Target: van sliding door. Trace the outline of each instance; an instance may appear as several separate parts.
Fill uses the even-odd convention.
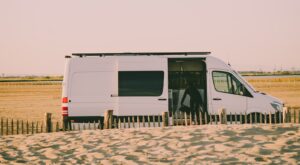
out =
[[[131,57],[119,58],[118,63],[118,93],[116,96],[118,101],[118,105],[117,114],[122,116],[143,115],[156,115],[160,114],[165,111],[168,111],[168,81],[167,62],[167,58],[163,57],[142,56],[140,57]]]

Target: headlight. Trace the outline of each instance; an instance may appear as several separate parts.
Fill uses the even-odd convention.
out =
[[[280,103],[276,102],[272,102],[271,105],[276,111],[282,111],[283,107],[284,106]]]

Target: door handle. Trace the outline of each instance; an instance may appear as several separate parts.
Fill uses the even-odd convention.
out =
[[[220,98],[213,98],[213,100],[218,101],[223,100]]]
[[[166,101],[168,99],[164,98],[160,98],[157,100],[162,101]]]

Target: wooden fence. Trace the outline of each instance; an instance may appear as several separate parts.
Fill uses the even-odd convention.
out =
[[[51,122],[51,113],[46,113],[45,116],[44,121],[40,122],[31,122],[20,120],[8,119],[0,118],[0,136],[7,135],[28,134],[45,133],[65,131],[75,131],[97,129],[124,129],[129,128],[152,127],[186,126],[195,125],[207,125],[230,124],[271,124],[294,123],[300,123],[300,111],[285,107],[282,112],[274,113],[256,113],[248,114],[226,113],[226,109],[220,109],[218,113],[211,114],[201,113],[194,113],[196,114],[180,112],[173,113],[171,118],[168,112],[161,112],[163,114],[147,116],[113,116],[113,110],[109,110],[105,112],[104,116],[97,121],[91,122],[74,123],[70,122],[66,125],[64,125],[60,122]]]

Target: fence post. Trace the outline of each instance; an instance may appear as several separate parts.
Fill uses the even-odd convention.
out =
[[[242,124],[243,118],[242,120],[243,117],[241,111],[240,114],[240,124]]]
[[[260,123],[261,125],[263,120],[262,119],[262,113],[260,113]]]
[[[300,110],[298,110],[298,123],[300,123]]]
[[[235,124],[237,124],[237,113],[235,111]]]
[[[45,113],[44,124],[45,122],[46,133],[48,133],[52,132],[52,114],[50,113]]]
[[[98,126],[100,130],[102,129],[102,122],[101,122],[101,118],[99,119],[99,121],[98,121],[99,123],[98,123]],[[80,127],[79,127],[80,128]],[[79,130],[80,130],[80,129]]]
[[[258,117],[256,112],[255,111],[254,118],[254,123],[257,124],[258,123],[257,118]]]
[[[6,124],[6,135],[10,134],[9,133],[9,124],[8,119],[7,117]]]
[[[132,127],[131,126],[130,121],[130,117],[128,115],[128,123],[127,121],[128,125],[128,128]]]
[[[114,127],[115,129],[118,128],[117,120],[116,116],[113,121],[114,123]]]
[[[150,124],[150,116],[148,114],[148,127],[152,126]]]
[[[91,129],[90,122],[89,120],[88,125],[88,130],[90,130]]]
[[[141,117],[137,116],[137,124],[138,126],[136,127],[140,128],[140,118]]]
[[[135,127],[135,118],[136,117],[132,116],[132,123],[134,129]]]
[[[24,121],[22,119],[21,126],[21,133],[24,134]]]
[[[294,123],[296,123],[296,109],[294,107],[293,111],[294,115],[293,113],[294,119]]]
[[[277,117],[276,113],[278,112],[275,112],[274,115],[274,124],[277,124]]]
[[[104,129],[111,129],[112,128],[113,118],[113,110],[107,110],[104,114]]]
[[[153,122],[153,127],[157,127],[155,125],[156,123],[155,119],[155,115],[153,115],[153,119],[152,124]]]
[[[56,125],[56,132],[59,132],[59,122],[57,120]]]
[[[265,111],[264,116],[265,121],[264,121],[266,125],[267,123],[267,115]]]
[[[207,117],[208,113],[206,111],[204,114],[204,124],[208,124],[208,117],[207,119],[208,115]]]
[[[224,118],[227,118],[226,109],[225,108],[221,108],[220,110],[219,108],[219,112],[220,124],[226,124],[226,119]],[[215,117],[217,117],[216,115]]]
[[[118,129],[121,129],[121,118],[118,118]]]
[[[161,124],[160,115],[158,115],[158,127],[161,127]]]
[[[215,113],[210,113],[210,121],[211,119],[210,124],[212,125],[214,122],[213,117]]]
[[[197,113],[195,111],[194,117],[195,125],[198,125]]]
[[[287,119],[288,112],[288,110],[289,112],[288,107],[284,107],[283,110],[283,123],[287,123],[288,120]]]
[[[192,113],[191,111],[189,116],[190,118],[189,123],[190,121],[189,125],[192,125]]]
[[[216,126],[218,124],[217,113],[214,113],[215,121]]]
[[[144,128],[145,126],[145,116],[143,116],[142,119],[142,124]]]
[[[3,118],[1,118],[1,133],[2,137],[4,134],[3,129],[4,131],[3,126]]]
[[[16,127],[17,131],[16,129],[17,132],[15,133],[19,134],[19,120],[17,120]]]
[[[178,112],[175,112],[174,118],[174,122],[176,126],[180,125],[178,123]]]
[[[176,113],[172,112],[172,119],[171,123],[172,121],[172,126],[175,126],[175,114]]]
[[[86,130],[86,124],[84,120],[83,125],[83,130]]]
[[[188,124],[187,121],[188,123],[187,117],[187,113],[185,111],[184,116],[185,126],[189,125]]]
[[[34,122],[32,122],[31,125],[31,134],[34,134]]]
[[[26,126],[26,134],[29,134],[29,123],[27,119]]]
[[[168,112],[162,112],[162,126],[165,127],[169,126],[169,119]]]
[[[272,115],[270,111],[269,114],[269,124],[272,124]]]
[[[202,112],[199,112],[199,124],[202,125],[203,125],[202,120]]]
[[[38,127],[38,122],[36,122],[36,133],[39,133],[38,130],[39,132]]]
[[[11,134],[14,135],[14,122],[12,118],[11,123]]]
[[[281,112],[280,110],[278,114],[279,124],[283,123],[281,121],[282,116],[281,118]]]

